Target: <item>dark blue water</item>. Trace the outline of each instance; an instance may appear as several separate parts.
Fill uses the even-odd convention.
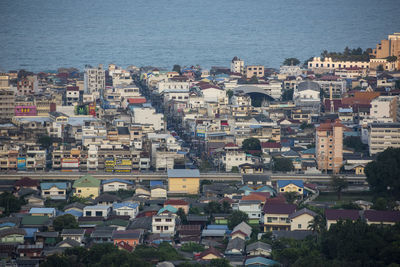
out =
[[[114,63],[123,66],[133,64],[138,66],[151,65],[170,68],[174,64],[199,64],[204,67],[218,66],[228,66],[233,56],[238,56],[245,60],[245,64],[262,64],[272,67],[278,67],[285,57],[296,57],[302,60],[318,55],[325,49],[332,51],[342,51],[345,46],[366,48],[375,46],[378,41],[385,38],[391,33],[400,31],[400,0],[240,0],[166,0],[160,1],[122,0],[0,0],[0,71],[23,68],[33,71],[56,69],[61,66],[83,68],[85,64]]]

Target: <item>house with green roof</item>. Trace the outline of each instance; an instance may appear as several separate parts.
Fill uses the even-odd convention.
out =
[[[97,179],[90,175],[86,175],[76,180],[73,184],[74,192],[74,196],[86,198],[95,198],[99,196],[100,192],[100,180]]]

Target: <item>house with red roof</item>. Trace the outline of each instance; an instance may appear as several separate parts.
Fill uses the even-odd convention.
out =
[[[37,190],[39,186],[39,181],[37,180],[32,179],[28,177],[25,177],[15,182],[14,187],[15,187],[17,191],[23,188],[29,188],[35,190]]]
[[[370,224],[387,225],[393,225],[399,222],[400,222],[400,211],[389,211],[369,210],[365,210],[363,216],[367,224],[372,225]]]
[[[198,255],[195,256],[195,259],[198,260],[205,260],[220,259],[224,257],[224,255],[219,251],[213,247],[210,247],[202,252]]]
[[[332,224],[336,224],[338,220],[350,220],[354,222],[360,218],[360,211],[358,210],[352,210],[334,209],[327,209],[325,210],[326,224],[328,230],[329,230]]]
[[[296,205],[292,204],[271,204],[267,202],[264,206],[263,210],[264,218],[264,232],[275,230],[290,230],[290,225],[291,227],[289,216],[296,211]]]

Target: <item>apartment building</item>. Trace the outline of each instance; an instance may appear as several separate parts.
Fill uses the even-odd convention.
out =
[[[152,218],[152,233],[167,234],[173,236],[175,233],[176,218],[174,214],[167,212],[168,213],[163,213],[156,215],[155,214]]]
[[[101,63],[97,68],[92,68],[94,67],[89,66],[85,69],[84,78],[84,92],[90,94],[94,92],[98,92],[101,90],[105,89],[105,72],[103,69],[103,67]]]
[[[340,169],[343,164],[343,134],[344,126],[337,120],[333,122],[325,122],[320,124],[316,129],[316,157],[318,169],[322,171],[331,171],[334,173],[338,173]]]
[[[264,66],[260,65],[250,65],[246,67],[246,78],[249,79],[253,77],[254,76],[258,78],[260,78],[264,77],[265,73]]]
[[[231,62],[230,69],[231,72],[236,73],[244,74],[244,61],[239,58],[235,56],[232,60]]]
[[[36,75],[30,75],[20,79],[17,83],[17,95],[21,96],[26,95],[32,95],[38,92],[38,79]]]
[[[379,96],[371,101],[370,116],[372,119],[377,121],[391,119],[393,123],[397,121],[397,119],[398,100],[397,96]]]
[[[14,115],[15,96],[13,91],[9,89],[0,89],[0,121],[3,120],[11,120]]]
[[[367,61],[336,61],[331,58],[325,58],[321,59],[321,57],[314,57],[313,60],[308,62],[308,68],[314,71],[319,72],[326,72],[332,70],[344,68],[349,68],[356,67],[366,69],[370,68],[370,63]]]
[[[368,140],[369,148],[369,152],[371,156],[381,152],[390,147],[396,148],[400,148],[400,123],[371,123],[368,127],[369,136]]]
[[[381,40],[381,42],[377,44],[375,50],[374,48],[371,54],[373,56],[377,59],[382,59],[386,58],[390,56],[395,56],[399,59],[400,57],[400,33],[394,33],[390,35],[389,34],[387,39]],[[399,60],[397,62],[397,69],[400,69],[399,67],[400,65]]]

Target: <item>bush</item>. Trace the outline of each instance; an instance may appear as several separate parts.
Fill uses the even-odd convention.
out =
[[[182,245],[181,250],[185,252],[199,252],[204,251],[204,246],[200,244],[192,242],[188,243],[186,243]]]

